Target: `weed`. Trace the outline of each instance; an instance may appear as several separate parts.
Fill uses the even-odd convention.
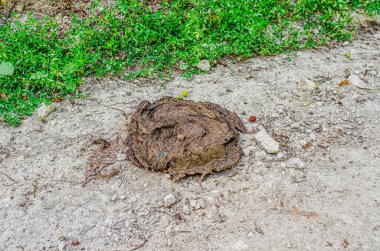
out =
[[[255,0],[226,0],[222,1],[182,0],[162,1],[162,9],[155,11],[141,1],[135,0],[117,0],[111,8],[101,9],[95,3],[89,16],[81,19],[75,16],[71,17],[69,27],[65,28],[55,19],[47,17],[41,21],[30,15],[26,22],[16,21],[0,26],[0,64],[4,62],[11,63],[14,68],[12,74],[0,74],[0,114],[9,124],[18,125],[25,115],[30,115],[40,103],[60,100],[67,95],[75,92],[83,77],[89,76],[124,75],[127,79],[141,76],[148,77],[161,77],[170,75],[174,72],[183,72],[184,77],[188,78],[200,72],[195,67],[201,59],[208,59],[211,63],[227,55],[240,60],[251,57],[265,55],[272,55],[310,48],[326,43],[332,40],[342,41],[351,39],[351,31],[349,25],[353,11],[365,10],[372,15],[379,15],[380,2],[372,0]],[[129,71],[125,76],[125,69],[138,69]]]

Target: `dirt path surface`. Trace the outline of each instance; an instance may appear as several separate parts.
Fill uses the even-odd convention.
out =
[[[34,115],[27,118],[20,128],[0,127],[0,250],[162,250],[380,250],[380,33],[367,35],[345,46],[299,53],[289,61],[286,56],[253,59],[217,67],[208,74],[196,77],[189,81],[178,77],[162,89],[159,81],[137,80],[130,82],[106,79],[100,80],[88,79],[82,88],[93,100],[76,100],[74,104],[60,103],[44,124]],[[242,135],[240,140],[245,154],[238,167],[209,177],[201,183],[196,176],[173,182],[164,174],[152,173],[133,166],[125,160],[125,154],[118,154],[118,162],[112,165],[123,170],[108,181],[96,179],[83,186],[86,163],[93,150],[98,147],[93,142],[100,138],[111,140],[127,130],[125,118],[121,112],[102,106],[107,105],[124,110],[129,116],[141,100],[153,101],[165,95],[176,96],[187,89],[190,99],[214,102],[238,114],[246,124],[251,133]],[[254,140],[255,132],[265,129],[280,145],[280,153],[267,155]],[[257,123],[247,122],[250,115],[257,116]],[[349,76],[349,85],[338,85]],[[347,52],[352,53],[350,58],[344,57]]]

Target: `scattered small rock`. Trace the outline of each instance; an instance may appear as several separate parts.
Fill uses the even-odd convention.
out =
[[[166,207],[170,207],[176,203],[176,199],[174,195],[173,194],[169,194],[165,196],[164,199],[164,206]]]
[[[300,128],[300,123],[298,122],[296,122],[291,125],[291,129],[296,129]]]
[[[61,251],[65,250],[66,246],[66,241],[63,240],[62,242],[61,240],[58,246],[58,250]]]
[[[243,152],[246,157],[250,156],[253,151],[254,153],[255,148],[254,145],[250,145],[243,149]]]
[[[319,123],[316,123],[312,125],[312,129],[315,130],[321,129],[319,128],[321,127]]]
[[[244,156],[248,157],[250,155],[251,151],[248,147],[244,149],[243,150]]]
[[[194,208],[196,207],[197,203],[197,201],[195,200],[190,200],[190,203],[189,201],[191,208],[195,209]]]
[[[188,205],[184,205],[183,208],[183,213],[187,215],[191,214],[190,213],[190,209]]]
[[[280,159],[284,158],[284,153],[283,152],[279,152],[277,155],[277,158]]]
[[[117,159],[118,161],[122,161],[126,160],[126,154],[122,153],[118,153],[120,154],[117,154]]]
[[[113,202],[117,201],[118,196],[115,194],[111,197],[111,202]]]
[[[299,168],[301,169],[305,167],[305,163],[299,158],[292,158],[287,161],[286,160],[285,166],[289,168]]]
[[[315,90],[317,86],[317,84],[312,81],[308,79],[303,79],[298,82],[298,88],[302,90]]]
[[[167,241],[167,246],[170,247],[173,245],[173,240],[169,238]]]
[[[258,160],[263,160],[265,159],[267,155],[265,151],[263,150],[259,151],[258,150],[255,154],[255,159]]]
[[[208,60],[201,60],[196,67],[202,71],[210,71],[211,67],[211,66]]]
[[[309,134],[310,140],[311,138],[314,142],[317,138],[317,137],[314,133],[310,133],[312,134]]]
[[[56,107],[53,105],[46,106],[46,105],[44,102],[36,111],[39,119],[40,121],[45,122],[47,117],[54,111],[55,111]]]
[[[360,89],[371,89],[363,80],[359,78],[359,76],[353,74],[351,75],[350,75],[348,79],[349,83],[356,87]]]
[[[202,199],[198,200],[198,203],[197,203],[201,209],[205,209],[206,207],[206,203],[204,199]]]
[[[254,136],[259,145],[268,153],[278,153],[279,151],[279,143],[272,138],[264,129],[262,129]]]

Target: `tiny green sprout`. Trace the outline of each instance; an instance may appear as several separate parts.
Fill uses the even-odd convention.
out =
[[[187,96],[188,98],[188,93],[185,89],[183,92],[182,90],[182,96],[186,98]]]
[[[346,53],[345,56],[346,58],[350,58],[351,56],[351,54],[350,53]]]
[[[182,100],[183,99],[182,95],[178,95],[178,100]]]

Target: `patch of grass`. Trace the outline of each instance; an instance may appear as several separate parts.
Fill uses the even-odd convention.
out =
[[[58,100],[75,92],[83,77],[91,75],[102,76],[112,74],[127,77],[152,76],[163,77],[173,71],[185,71],[183,75],[187,77],[198,72],[195,67],[200,60],[207,59],[212,63],[225,56],[231,56],[238,60],[256,56],[271,55],[318,46],[332,40],[342,41],[351,39],[351,30],[347,28],[354,10],[364,9],[374,15],[379,14],[379,2],[370,0],[296,0],[226,0],[222,1],[180,0],[164,1],[160,10],[154,11],[147,5],[137,0],[117,0],[111,8],[101,9],[95,4],[90,15],[82,19],[72,17],[68,27],[64,29],[55,19],[47,18],[41,21],[31,16],[23,23],[18,21],[0,26],[0,62],[10,62],[14,67],[14,75],[0,75],[0,114],[9,124],[18,125],[24,116],[31,114],[40,103]],[[126,76],[125,69],[139,69],[130,71]]]

